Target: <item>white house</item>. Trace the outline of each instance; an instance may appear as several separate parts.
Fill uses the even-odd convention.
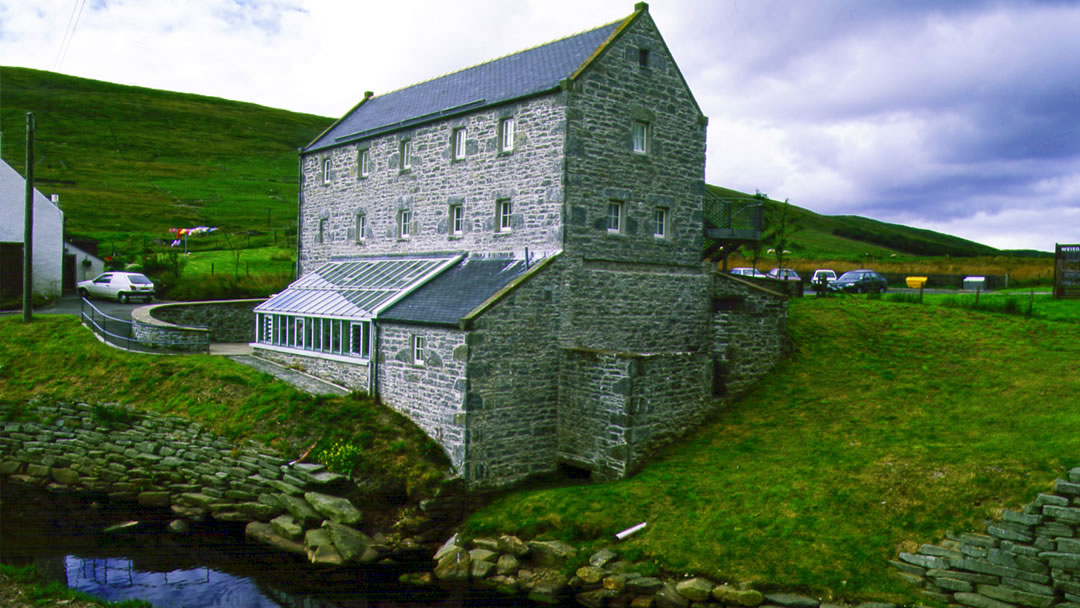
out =
[[[19,299],[22,293],[25,196],[25,179],[7,163],[0,161],[0,300]],[[51,200],[35,189],[33,213],[33,291],[36,296],[59,297],[62,289],[63,233],[63,213]]]

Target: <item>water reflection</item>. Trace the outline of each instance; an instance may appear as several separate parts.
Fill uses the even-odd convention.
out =
[[[64,557],[67,586],[101,598],[116,601],[143,599],[161,607],[194,606],[209,608],[278,608],[282,606],[264,596],[252,581],[206,567],[158,572],[146,572],[135,569],[134,560],[121,557],[98,558],[70,555]]]
[[[419,566],[388,566],[365,568],[314,569],[300,557],[275,552],[260,544],[245,542],[241,526],[225,526],[211,522],[194,528],[190,534],[176,536],[161,531],[171,515],[168,511],[120,511],[101,496],[96,500],[78,495],[50,495],[40,490],[0,483],[0,562],[15,565],[34,564],[47,579],[66,584],[70,587],[107,600],[143,599],[160,608],[387,608],[491,606],[535,606],[527,600],[471,591],[457,593],[400,586],[398,575]],[[131,518],[144,523],[121,534],[103,534],[101,530]]]

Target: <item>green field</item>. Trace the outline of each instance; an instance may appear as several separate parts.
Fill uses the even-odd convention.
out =
[[[621,482],[514,492],[475,514],[468,522],[469,534],[484,535],[501,531],[561,538],[578,542],[608,544],[615,533],[644,520],[647,530],[618,546],[619,551],[672,573],[699,572],[719,581],[748,582],[832,598],[916,601],[914,588],[897,579],[886,562],[901,551],[940,540],[946,531],[975,530],[1003,508],[1019,508],[1080,462],[1080,375],[1075,372],[1080,355],[1080,327],[1073,324],[933,306],[910,306],[859,297],[792,300],[789,323],[795,354],[770,374],[752,393],[670,448],[636,477]]]

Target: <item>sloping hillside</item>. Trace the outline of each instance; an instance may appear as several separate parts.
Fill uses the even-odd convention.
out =
[[[333,120],[228,100],[127,86],[14,67],[0,67],[0,127],[3,131],[2,158],[23,173],[25,154],[25,113],[32,110],[37,118],[35,180],[40,191],[60,194],[68,232],[102,239],[117,233],[136,233],[163,239],[169,227],[215,225],[234,230],[282,228],[295,223],[296,203],[297,149],[319,133]]]

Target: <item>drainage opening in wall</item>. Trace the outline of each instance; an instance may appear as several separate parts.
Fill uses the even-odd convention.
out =
[[[586,482],[591,481],[592,471],[586,468],[580,467],[566,463],[560,463],[558,466],[557,474],[568,481],[575,482]]]

